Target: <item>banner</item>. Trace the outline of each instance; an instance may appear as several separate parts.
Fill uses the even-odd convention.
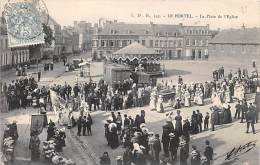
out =
[[[31,134],[32,132],[38,135],[41,134],[42,130],[43,130],[44,122],[44,115],[38,114],[40,115],[32,115],[31,118]]]

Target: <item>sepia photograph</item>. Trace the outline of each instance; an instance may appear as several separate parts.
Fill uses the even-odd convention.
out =
[[[0,165],[260,165],[260,104],[260,0],[56,0],[0,0]]]

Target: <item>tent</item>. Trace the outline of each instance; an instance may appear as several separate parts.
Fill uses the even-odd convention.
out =
[[[144,46],[136,42],[133,43],[117,51],[110,55],[111,60],[112,59],[123,60],[130,59],[128,60],[132,61],[135,59],[140,60],[144,59],[149,60],[157,60],[161,59],[161,54],[156,51],[156,50],[151,48],[147,48]]]

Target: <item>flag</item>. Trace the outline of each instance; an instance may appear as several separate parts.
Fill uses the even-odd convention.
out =
[[[38,114],[40,115],[32,115],[31,118],[31,134],[33,133],[38,135],[41,134],[42,131],[44,126],[44,115]]]

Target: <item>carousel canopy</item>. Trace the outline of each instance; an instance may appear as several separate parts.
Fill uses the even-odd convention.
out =
[[[160,58],[160,55],[156,50],[151,48],[147,48],[140,44],[136,42],[133,43],[113,53],[111,57],[114,58],[118,58],[127,59],[133,60],[135,57],[136,59],[149,58],[147,59],[153,58],[155,59]]]

